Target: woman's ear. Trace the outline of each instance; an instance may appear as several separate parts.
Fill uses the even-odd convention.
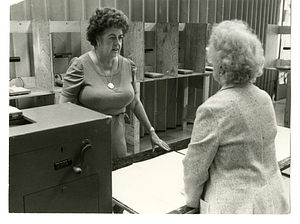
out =
[[[219,69],[220,76],[222,76],[226,74],[226,72],[221,65]]]

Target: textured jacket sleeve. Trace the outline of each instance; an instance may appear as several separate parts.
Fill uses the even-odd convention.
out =
[[[196,113],[196,118],[194,122],[193,130],[190,144],[188,146],[188,150],[186,155],[183,160],[184,176],[183,178],[184,182],[184,190],[186,201],[186,205],[190,207],[198,208],[205,183],[209,177],[209,169],[217,152],[218,147],[219,143],[218,134],[218,124],[210,109],[202,105],[198,109]]]
[[[84,74],[83,70],[83,66],[81,60],[78,58],[76,57],[72,59],[70,63],[71,64],[66,73],[63,84],[62,95],[69,98],[77,98],[82,86],[83,80],[83,74]]]

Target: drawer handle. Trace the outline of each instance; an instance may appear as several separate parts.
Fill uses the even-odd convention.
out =
[[[76,174],[80,174],[82,172],[82,168],[80,167],[84,161],[84,157],[85,153],[86,150],[92,147],[91,141],[88,139],[87,139],[83,141],[82,144],[82,148],[80,154],[80,160],[79,164],[73,167],[73,169]]]

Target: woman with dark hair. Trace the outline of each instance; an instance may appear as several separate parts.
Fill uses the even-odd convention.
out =
[[[221,89],[198,108],[190,142],[187,153],[183,161],[184,171],[184,192],[187,206],[200,208],[200,213],[232,213],[236,214],[247,213],[275,214],[288,213],[289,209],[288,197],[278,165],[275,150],[275,139],[277,132],[277,127],[274,109],[272,103],[271,98],[265,91],[261,90],[253,84],[257,77],[262,76],[264,60],[263,51],[260,41],[244,22],[235,20],[233,21],[224,21],[214,26],[210,37],[207,55],[208,59],[213,65],[213,77],[221,84]]]
[[[166,150],[170,150],[169,146],[157,136],[146,114],[142,104],[137,95],[135,73],[136,68],[133,62],[121,56],[120,53],[123,39],[129,28],[128,19],[122,11],[109,7],[97,9],[93,16],[89,19],[89,25],[87,29],[87,39],[95,48],[79,57],[72,59],[71,64],[66,73],[61,94],[60,103],[72,102],[102,113],[112,116],[112,138],[111,140],[112,158],[117,158],[126,156],[127,150],[125,136],[125,123],[124,119],[126,107],[130,108],[143,125],[149,132],[153,150],[156,144]]]

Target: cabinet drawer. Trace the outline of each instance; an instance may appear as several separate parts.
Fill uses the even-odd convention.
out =
[[[27,195],[24,198],[25,212],[28,213],[63,213],[76,213],[74,212],[86,213],[91,212],[95,213],[99,211],[98,206],[99,195],[98,188],[98,175],[93,175],[91,176],[74,181],[64,184],[45,190]]]

